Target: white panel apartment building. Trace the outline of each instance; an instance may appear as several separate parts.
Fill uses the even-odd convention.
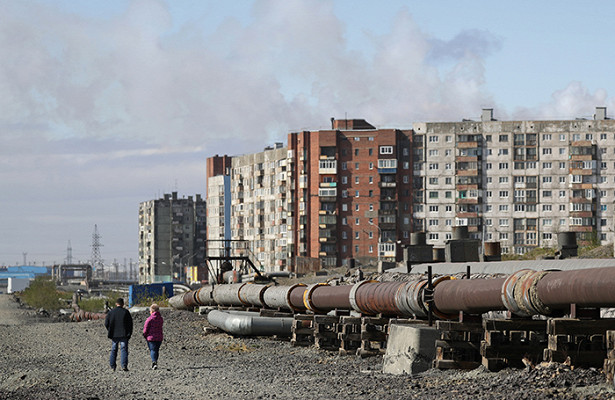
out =
[[[277,142],[275,146],[266,148],[264,152],[232,157],[231,185],[231,239],[236,240],[246,240],[253,255],[264,271],[269,272],[286,270],[287,258],[288,223],[287,216],[288,205],[287,194],[287,173],[286,169],[287,161],[287,147],[283,147],[281,143]]]
[[[557,232],[575,231],[580,241],[614,242],[613,218],[615,197],[615,120],[606,119],[606,108],[598,107],[593,119],[580,119],[564,121],[495,121],[491,109],[484,110],[480,121],[432,123],[414,123],[414,208],[415,230],[424,229],[428,234],[428,243],[441,246],[451,237],[452,227],[456,225],[467,225],[472,237],[501,243],[503,252],[522,254],[537,246],[548,247],[557,246]]]

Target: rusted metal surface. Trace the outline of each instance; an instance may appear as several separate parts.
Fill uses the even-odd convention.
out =
[[[306,285],[304,284],[298,284],[290,286],[270,286],[264,291],[263,300],[265,307],[275,309],[287,309],[295,311],[301,311],[306,309],[303,306],[302,300]],[[301,296],[301,302],[302,308],[298,309],[294,307],[290,300],[290,294],[297,288],[297,297]]]
[[[198,289],[196,295],[196,300],[200,306],[211,306],[216,304],[213,298],[213,292],[214,286],[210,285],[206,285]]]
[[[427,285],[427,279],[422,280],[407,282],[400,287],[396,293],[395,298],[396,306],[400,312],[399,316],[412,316],[418,318],[427,317],[427,307],[424,302],[424,290]]]
[[[365,314],[374,315],[378,314],[387,315],[400,315],[401,312],[397,306],[395,299],[395,295],[400,288],[404,286],[404,282],[370,282],[365,284],[360,285],[354,294],[354,300],[359,310]]]
[[[462,311],[469,314],[480,314],[489,311],[505,310],[501,295],[502,286],[506,279],[504,278],[496,278],[498,279],[450,280],[443,281],[436,285],[434,289],[434,306],[439,312],[453,314]]]
[[[303,298],[305,307],[314,312],[327,312],[336,309],[350,310],[349,294],[352,288],[350,285],[336,286],[330,286],[327,284],[321,283],[307,286]]]
[[[301,284],[297,284],[290,288],[288,294],[288,302],[292,309],[296,311],[305,311],[306,309],[303,301],[304,293],[308,285]]]
[[[589,307],[615,307],[615,268],[593,268],[589,269],[564,271],[556,271],[550,272],[537,282],[536,287],[536,291],[539,298],[544,304],[551,308],[562,310],[567,309],[569,305],[574,303],[578,306]]]

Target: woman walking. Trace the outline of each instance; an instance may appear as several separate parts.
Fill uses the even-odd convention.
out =
[[[163,338],[163,319],[159,311],[159,306],[153,303],[150,307],[150,315],[145,322],[143,330],[143,337],[147,340],[152,362],[152,369],[157,370],[157,363],[159,355],[159,351]]]

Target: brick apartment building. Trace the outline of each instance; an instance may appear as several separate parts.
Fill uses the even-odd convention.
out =
[[[293,252],[299,260],[304,257],[320,260],[323,267],[339,266],[350,259],[382,259],[393,260],[400,255],[400,243],[408,243],[412,225],[412,213],[411,130],[378,129],[363,120],[332,120],[331,130],[307,131],[290,133],[288,137],[289,170],[291,174],[290,191]]]

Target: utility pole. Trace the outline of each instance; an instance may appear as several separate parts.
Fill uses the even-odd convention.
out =
[[[93,268],[98,276],[104,278],[104,267],[103,260],[101,256],[100,249],[103,246],[100,241],[101,237],[98,232],[96,223],[94,229],[92,236],[92,250],[91,263]]]
[[[67,249],[66,264],[72,264],[72,249],[70,240],[69,239]]]

